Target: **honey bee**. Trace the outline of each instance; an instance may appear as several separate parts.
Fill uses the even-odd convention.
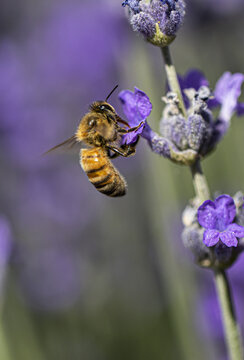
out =
[[[118,86],[118,85],[110,92],[105,101],[96,101],[91,104],[89,112],[83,116],[79,124],[76,132],[72,137],[50,149],[47,153],[63,146],[67,145],[71,147],[77,143],[81,143],[87,147],[80,150],[80,164],[88,177],[89,180],[95,187],[101,193],[111,197],[118,197],[126,194],[127,184],[124,178],[112,163],[110,159],[120,156],[127,157],[135,154],[136,141],[133,145],[121,144],[122,136],[137,129],[141,124],[136,127],[130,128],[129,124],[118,116],[113,106],[107,102],[108,99]],[[129,128],[120,127],[119,123],[123,124]]]

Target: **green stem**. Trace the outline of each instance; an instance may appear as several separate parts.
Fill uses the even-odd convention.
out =
[[[216,270],[215,273],[215,284],[220,305],[221,309],[222,317],[225,333],[225,337],[228,349],[229,355],[231,360],[241,360],[243,359],[241,338],[239,329],[235,315],[234,311],[234,307],[232,299],[231,292],[227,277],[224,271]],[[197,199],[197,204],[201,205],[200,204],[206,200],[210,198],[210,193],[206,178],[203,174],[201,167],[200,160],[198,160],[191,168],[193,178],[193,182]]]
[[[177,94],[179,102],[179,108],[185,118],[187,118],[187,115],[183,99],[182,94],[179,83],[175,67],[174,67],[171,56],[169,47],[167,46],[166,46],[161,48],[165,64],[165,67],[167,78],[169,85],[171,91]]]
[[[191,167],[192,176],[193,180],[193,184],[195,191],[197,199],[197,205],[201,205],[204,201],[210,199],[210,193],[208,184],[202,170],[200,160],[197,160]]]
[[[217,291],[217,296],[218,296],[221,309],[223,322],[225,331],[225,336],[229,354],[231,360],[243,360],[242,343],[240,333],[234,311],[234,306],[232,300],[230,288],[227,277],[224,271],[220,270],[215,270],[215,284]],[[183,100],[181,91],[178,80],[176,71],[171,58],[169,47],[164,47],[162,50],[168,82],[171,90],[178,95],[179,103],[179,107],[183,115],[186,117],[186,111]],[[196,194],[197,206],[199,206],[206,200],[210,199],[210,193],[208,184],[201,167],[200,159],[198,159],[191,167],[194,188]]]
[[[234,310],[230,287],[226,273],[219,270],[215,272],[215,279],[217,292],[221,309],[224,326],[226,340],[228,348],[229,356],[231,360],[242,360],[243,358],[242,344],[239,327],[236,318]]]

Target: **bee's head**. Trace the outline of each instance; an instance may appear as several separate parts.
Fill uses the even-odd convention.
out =
[[[115,115],[116,113],[114,108],[110,104],[105,101],[95,101],[97,102],[93,102],[90,107],[91,111],[98,113],[99,113],[106,116],[107,115]]]

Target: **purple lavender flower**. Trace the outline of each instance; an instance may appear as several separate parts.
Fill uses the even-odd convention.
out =
[[[240,73],[236,73],[232,75],[230,72],[225,72],[219,79],[216,84],[215,89],[213,92],[213,99],[209,101],[210,108],[221,106],[221,111],[225,119],[229,119],[238,108],[238,107],[243,108],[244,104],[238,104],[238,99],[241,93],[241,87],[244,80],[244,75]],[[187,72],[184,76],[179,76],[179,80],[182,91],[186,89],[193,88],[198,91],[201,86],[205,86],[209,87],[209,83],[202,72],[196,69],[192,69]],[[188,106],[187,104],[184,105]]]
[[[195,161],[198,155],[204,156],[214,149],[229,128],[230,124],[231,118],[235,111],[240,114],[244,113],[244,104],[238,104],[238,99],[240,95],[242,82],[244,81],[244,75],[239,73],[235,74],[226,73],[220,78],[212,95],[209,88],[209,84],[207,80],[201,72],[197,70],[191,70],[183,77],[179,77],[179,81],[184,95],[184,100],[187,111],[187,119],[184,118],[180,111],[178,99],[176,94],[170,92],[162,99],[166,104],[160,124],[161,137],[151,130],[148,124],[145,127],[141,134],[142,137],[146,138],[153,151],[168,158],[179,163],[189,165]],[[214,119],[211,109],[220,105],[220,112],[216,119]]]
[[[130,143],[134,142],[139,134],[148,141],[149,145],[153,151],[159,154],[176,162],[180,162],[183,164],[187,164],[191,163],[195,160],[197,153],[191,149],[190,150],[180,151],[171,140],[166,137],[161,137],[154,132],[147,123],[146,120],[147,116],[151,113],[152,106],[148,96],[143,92],[135,87],[135,94],[127,90],[121,92],[119,96],[121,103],[122,101],[123,109],[128,119],[130,126],[137,126],[142,122],[140,128],[133,132],[126,135],[126,142]],[[177,137],[177,134],[174,135]]]
[[[129,15],[130,22],[134,31],[141,33],[148,41],[157,46],[165,46],[170,44],[174,39],[178,30],[182,25],[185,14],[185,5],[184,0],[153,0],[149,2],[146,0],[125,0],[122,5],[130,8]]]
[[[229,195],[220,195],[214,202],[210,200],[205,201],[198,209],[198,221],[201,226],[206,229],[203,235],[203,241],[206,246],[210,247],[216,245],[220,241],[228,247],[237,247],[238,243],[237,237],[238,238],[244,237],[244,227],[237,224],[233,222],[236,215],[236,209],[234,201]]]
[[[147,118],[150,114],[152,109],[152,105],[148,96],[142,91],[135,87],[134,93],[129,90],[124,90],[120,92],[119,97],[123,107],[123,110],[127,118],[128,122],[131,127],[137,127],[141,122],[141,126],[135,131],[131,132],[124,136],[123,142],[127,144],[131,144],[137,140],[138,136],[142,134],[145,124]]]
[[[244,81],[244,74],[240,73],[236,73],[232,75],[230,72],[225,72],[219,79],[216,84],[215,88],[213,92],[213,99],[208,100],[208,105],[210,109],[220,106],[220,111],[215,123],[215,131],[218,131],[218,141],[225,134],[229,127],[231,119],[235,112],[239,115],[242,115],[244,112],[244,103],[238,103],[238,98],[240,97],[242,84]],[[209,87],[209,81],[204,77],[203,73],[195,69],[188,72],[184,77],[179,77],[180,84],[182,91],[189,88],[193,88],[198,91],[201,86],[205,86]],[[189,103],[186,101],[185,103],[186,107],[189,107]]]
[[[198,210],[197,203],[191,202],[186,208],[183,213],[182,219],[184,226],[182,234],[183,245],[193,253],[195,262],[202,267],[217,269],[227,269],[233,264],[244,249],[244,238],[239,238],[237,247],[228,247],[220,240],[211,250],[203,241],[205,229],[200,226],[198,219]],[[210,222],[212,213],[214,213],[216,222],[213,226],[220,228],[222,223],[222,228],[224,227],[222,222],[219,226],[218,215],[220,218],[222,209],[226,217],[221,218],[225,219],[224,224],[228,223],[231,219],[227,217],[229,213],[233,216],[235,212],[234,223],[228,224],[225,230],[232,231],[232,228],[237,229],[241,226],[241,229],[244,224],[244,215],[243,206],[244,200],[243,193],[239,191],[234,195],[233,199],[230,196],[226,195],[221,195],[225,198],[222,204],[224,207],[221,208],[220,204],[218,202],[217,210],[212,207],[210,207],[210,214],[209,218],[205,212],[206,220]],[[226,211],[225,205],[231,205],[229,209],[230,212]],[[235,232],[237,238],[239,233]],[[230,203],[226,200],[230,199]],[[233,206],[233,200],[234,201],[235,206]],[[211,206],[214,202],[210,202]],[[209,229],[213,232],[214,229]],[[215,214],[215,210],[216,210],[217,214]],[[233,213],[231,213],[231,209]]]

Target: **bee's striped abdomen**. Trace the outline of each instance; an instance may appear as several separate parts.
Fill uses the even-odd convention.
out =
[[[96,188],[100,192],[104,194],[112,197],[116,197],[125,195],[126,191],[126,184],[125,180],[116,168],[112,164],[108,157],[105,149],[98,147],[91,149],[82,149],[80,155],[80,162],[83,169],[86,173],[90,181]]]

